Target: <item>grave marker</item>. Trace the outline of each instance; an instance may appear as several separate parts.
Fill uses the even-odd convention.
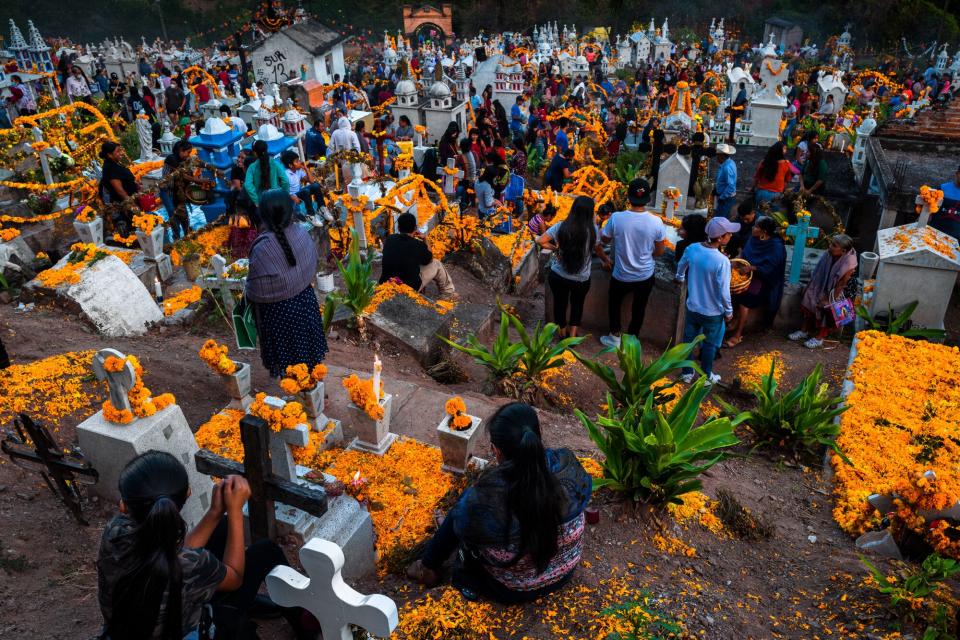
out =
[[[464,175],[462,170],[456,169],[455,164],[455,159],[451,157],[447,159],[446,167],[437,167],[437,172],[438,176],[442,177],[442,185],[443,191],[446,196],[452,196],[456,194],[456,187],[459,180],[463,179]]]
[[[387,638],[400,623],[396,603],[382,594],[362,595],[344,582],[341,573],[345,561],[343,552],[335,543],[319,538],[313,538],[301,548],[299,555],[302,564],[309,577],[304,576],[289,566],[276,566],[266,578],[269,595],[278,604],[285,607],[301,607],[311,612],[320,623],[322,635],[325,640],[353,640],[354,636],[350,625],[361,627],[374,636]]]
[[[788,283],[795,284],[799,284],[805,249],[808,238],[817,238],[820,233],[820,228],[809,226],[810,220],[810,216],[798,216],[798,222],[787,227],[786,234],[794,238],[793,259],[791,265],[790,273],[788,279]]]

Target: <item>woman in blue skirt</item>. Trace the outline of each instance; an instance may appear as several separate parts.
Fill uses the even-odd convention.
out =
[[[310,368],[323,361],[328,350],[319,305],[312,286],[317,270],[318,257],[314,243],[307,230],[293,223],[293,207],[288,191],[284,189],[270,189],[261,194],[259,207],[262,229],[250,250],[248,275],[245,293],[248,302],[253,304],[263,364],[273,378],[283,376],[288,365],[304,363]]]

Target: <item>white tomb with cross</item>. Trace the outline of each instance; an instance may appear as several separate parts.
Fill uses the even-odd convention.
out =
[[[864,303],[872,315],[886,314],[890,308],[895,314],[915,300],[920,302],[911,318],[915,324],[926,328],[943,329],[945,316],[960,267],[960,245],[955,238],[928,225],[930,206],[918,199],[918,204],[923,204],[919,220],[915,223],[878,230],[875,252],[879,255],[879,262],[871,293],[864,297]]]
[[[342,577],[345,561],[343,552],[337,544],[320,538],[313,538],[300,549],[299,558],[308,576],[304,576],[291,567],[279,566],[273,569],[266,579],[268,591],[274,602],[285,607],[301,607],[312,613],[320,623],[324,640],[353,640],[354,636],[351,625],[359,627],[376,637],[387,638],[399,624],[397,605],[389,598],[381,594],[365,595],[361,594],[346,584]]]
[[[225,257],[216,254],[210,258],[209,263],[213,273],[205,274],[200,280],[201,287],[219,295],[227,315],[231,314],[236,304],[233,292],[243,292],[245,285],[246,277],[231,277]],[[244,258],[232,263],[245,269],[249,261]]]
[[[99,478],[92,491],[108,502],[116,502],[120,499],[118,485],[120,474],[127,463],[135,457],[150,450],[166,451],[184,464],[188,474],[191,493],[180,513],[190,528],[197,524],[209,507],[213,485],[210,477],[196,471],[194,455],[199,450],[195,438],[180,407],[174,403],[148,417],[138,418],[127,424],[115,424],[108,421],[101,410],[82,422],[76,429],[80,447],[89,461],[99,473]],[[128,393],[136,381],[136,373],[128,361],[119,372],[108,372],[103,365],[108,357],[124,359],[125,355],[108,347],[96,353],[93,360],[93,370],[98,380],[107,380],[111,403],[119,410],[130,409]]]
[[[458,182],[464,177],[463,171],[455,168],[455,158],[448,158],[447,162],[445,167],[437,167],[437,174],[442,178],[442,188],[445,195],[450,197],[455,195]]]

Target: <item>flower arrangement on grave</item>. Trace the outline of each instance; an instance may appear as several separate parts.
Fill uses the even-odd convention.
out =
[[[150,389],[145,387],[142,380],[143,369],[136,357],[132,355],[128,355],[123,359],[112,356],[107,358],[104,362],[104,369],[108,372],[120,372],[129,361],[135,371],[135,383],[127,394],[131,409],[118,410],[109,399],[104,402],[103,407],[104,418],[108,421],[115,424],[127,424],[133,421],[134,417],[139,418],[148,417],[174,403],[176,398],[168,392],[152,398]]]
[[[225,345],[221,345],[212,339],[208,339],[199,350],[199,355],[202,361],[213,371],[221,375],[231,375],[237,372],[237,364],[227,356],[228,349]]]
[[[310,370],[306,364],[302,364],[291,365],[287,367],[285,377],[281,379],[280,384],[281,389],[285,392],[292,395],[305,391],[313,390],[318,383],[323,381],[328,371],[327,367],[322,364],[317,364]]]
[[[76,243],[70,247],[71,251],[66,265],[57,269],[48,269],[39,273],[37,277],[44,287],[56,288],[65,284],[75,284],[80,282],[80,273],[89,266],[110,255],[114,256],[128,264],[133,257],[133,253],[114,253],[107,249],[90,243]]]
[[[381,420],[384,416],[384,410],[378,400],[384,397],[383,386],[381,382],[378,396],[374,395],[372,379],[360,379],[355,373],[342,380],[342,384],[347,391],[352,403],[363,411],[373,420]]]
[[[414,290],[410,286],[394,280],[390,280],[376,286],[375,292],[370,302],[364,309],[364,313],[369,314],[374,312],[382,303],[399,295],[405,296],[422,306],[432,309],[442,316],[455,306],[454,302],[441,300],[435,302],[426,298]]]
[[[917,204],[916,211],[920,213],[924,204],[928,207],[931,214],[938,212],[941,201],[942,202],[944,194],[942,190],[934,189],[926,185],[922,185],[919,190],[919,198],[923,205]]]
[[[950,508],[960,497],[960,452],[954,440],[960,420],[960,374],[957,348],[875,331],[863,331],[857,334],[858,342],[856,357],[849,370],[853,389],[847,398],[848,410],[841,417],[837,444],[853,464],[846,464],[836,453],[830,456],[835,475],[835,504],[832,515],[843,530],[854,537],[880,527],[882,518],[888,517],[897,531],[908,529],[925,538],[939,554],[956,558],[960,557],[960,531],[942,519],[926,520],[920,513]],[[889,514],[880,513],[869,505],[865,498],[872,493],[894,497],[894,510]],[[924,475],[933,470],[935,478]]]
[[[82,205],[78,207],[77,206],[75,220],[82,223],[90,223],[97,219],[98,215],[96,210],[89,206]]]
[[[266,394],[261,392],[257,394],[253,402],[248,409],[249,414],[260,418],[267,422],[271,431],[278,432],[282,429],[291,429],[300,424],[307,424],[307,416],[301,404],[297,402],[287,402],[282,409],[275,409],[265,402]]]
[[[157,225],[163,225],[163,218],[159,215],[148,213],[141,213],[133,216],[133,226],[138,230],[145,234],[150,234]]]
[[[49,260],[49,255],[45,252],[41,251],[36,254],[35,253],[34,259],[38,261],[44,261]]]
[[[249,265],[245,262],[234,262],[227,268],[226,273],[227,277],[235,279],[241,279],[246,278],[249,273]]]
[[[9,228],[4,229],[0,229],[0,241],[4,242],[8,242],[20,236],[21,233],[19,229]]]
[[[163,300],[163,310],[165,316],[170,316],[183,309],[200,300],[202,292],[200,287],[195,285],[190,288],[182,291]]]
[[[463,431],[469,429],[473,423],[472,418],[466,414],[466,407],[465,403],[461,397],[456,396],[446,401],[445,406],[446,413],[449,417],[448,425],[451,430],[456,431]]]
[[[413,158],[412,154],[404,154],[397,155],[394,161],[393,165],[398,171],[403,170],[413,170]]]

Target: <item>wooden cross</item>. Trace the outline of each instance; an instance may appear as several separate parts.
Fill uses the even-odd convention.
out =
[[[299,555],[302,566],[309,576],[304,576],[289,566],[276,566],[266,578],[269,595],[276,603],[285,607],[301,607],[311,612],[321,624],[322,637],[326,640],[353,640],[354,636],[351,625],[360,627],[376,637],[388,638],[399,623],[397,605],[389,598],[380,594],[362,595],[344,582],[341,573],[345,560],[342,549],[336,543],[318,538],[313,538],[301,548]]]
[[[651,187],[656,189],[661,161],[661,157],[664,152],[664,142],[665,134],[660,128],[653,130],[652,141],[644,140],[638,146],[638,151],[649,152],[651,163]]]
[[[451,196],[455,195],[456,191],[457,182],[464,177],[463,171],[455,168],[455,158],[448,158],[446,167],[437,167],[437,174],[442,177],[443,183],[443,191],[446,196]]]
[[[79,484],[95,484],[99,478],[99,474],[78,452],[64,453],[47,429],[41,425],[35,424],[26,414],[21,414],[15,420],[16,434],[8,431],[4,439],[0,444],[0,450],[9,457],[14,464],[28,470],[39,472],[52,492],[60,497],[81,525],[88,525],[82,513]]]
[[[195,455],[196,468],[201,473],[218,477],[225,477],[229,475],[243,475],[251,486],[251,496],[247,503],[252,539],[277,538],[274,501],[292,506],[319,518],[327,511],[327,494],[321,487],[307,487],[276,476],[272,470],[270,438],[271,431],[265,420],[247,414],[240,422],[240,431],[244,452],[244,464],[220,457],[205,449],[200,449]]]
[[[105,348],[97,352],[93,358],[92,367],[97,380],[107,380],[110,394],[110,400],[114,408],[119,411],[131,410],[128,394],[130,389],[136,384],[136,373],[131,363],[127,361],[125,355],[112,348]],[[105,362],[109,357],[115,357],[124,361],[123,368],[118,372],[106,371]]]
[[[808,238],[817,238],[821,230],[817,227],[809,227],[810,220],[809,216],[799,216],[797,223],[789,226],[786,231],[786,234],[794,238],[794,247],[790,273],[788,279],[788,283],[797,284],[800,282],[801,271],[804,257],[806,243]]]

